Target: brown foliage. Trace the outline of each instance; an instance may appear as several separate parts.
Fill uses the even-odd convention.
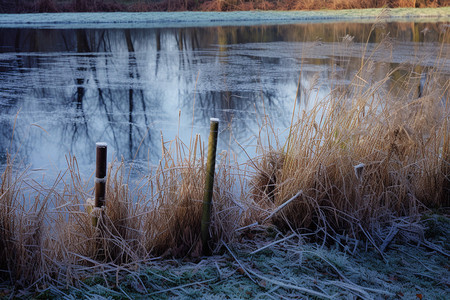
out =
[[[10,282],[19,287],[27,287],[34,282],[45,276],[45,270],[51,269],[46,264],[45,255],[49,253],[45,250],[44,240],[45,230],[44,223],[47,201],[39,197],[30,200],[35,202],[27,206],[25,199],[21,197],[21,192],[24,173],[16,173],[12,168],[12,162],[8,154],[6,169],[1,176],[0,197],[0,279]]]
[[[373,232],[374,228],[399,217],[417,217],[428,207],[448,207],[449,164],[448,103],[443,103],[442,99],[449,87],[448,81],[441,85],[433,77],[439,77],[439,70],[428,69],[427,86],[423,94],[417,98],[417,74],[411,70],[411,74],[405,78],[404,92],[399,96],[361,85],[383,86],[390,75],[378,82],[371,82],[371,62],[365,62],[363,68],[347,88],[348,95],[330,95],[291,126],[289,140],[275,154],[271,151],[264,153],[256,168],[257,174],[254,178],[252,196],[256,203],[262,203],[269,213],[276,212],[271,219],[277,227],[287,230],[307,228],[329,233],[347,234],[359,239]],[[276,157],[285,158],[280,161]],[[285,205],[281,210],[276,210]]]
[[[449,6],[445,0],[370,0],[366,1],[354,0],[335,0],[331,1],[323,0],[285,0],[281,1],[269,0],[209,0],[205,1],[191,0],[176,0],[146,1],[138,0],[130,1],[108,0],[97,0],[93,1],[85,0],[72,0],[71,2],[56,0],[41,0],[35,1],[29,0],[21,1],[17,4],[11,0],[0,2],[0,12],[12,13],[35,12],[105,12],[124,11],[135,12],[158,11],[238,11],[261,10],[307,10],[330,9],[336,10],[343,9],[355,9],[389,7],[393,8],[400,7],[432,7]]]
[[[196,160],[194,151],[193,158],[176,163],[169,153],[165,153],[166,166],[157,170],[155,177],[158,194],[155,200],[154,207],[147,214],[145,223],[146,241],[146,247],[151,254],[173,257],[200,256],[202,252],[200,237],[201,220],[206,168],[205,159],[203,155]],[[230,192],[235,180],[230,173],[229,167],[222,163],[216,167],[217,172],[214,189],[210,231],[213,249],[219,245],[221,240],[228,241],[232,238],[234,229],[240,224],[238,212],[239,207],[235,203]],[[197,140],[194,144],[194,149],[197,148]],[[159,178],[165,179],[161,182]]]

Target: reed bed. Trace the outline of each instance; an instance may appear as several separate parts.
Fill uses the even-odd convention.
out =
[[[200,136],[198,134],[193,142],[191,149],[177,140],[171,142],[168,148],[163,144],[163,158],[153,177],[155,181],[151,192],[153,196],[155,209],[150,211],[146,219],[145,228],[147,235],[146,247],[149,251],[158,255],[183,256],[190,254],[198,257],[202,252],[200,236],[202,205],[205,181],[206,159]],[[232,193],[235,181],[235,170],[230,164],[225,151],[219,161],[214,189],[211,234],[214,244],[222,240],[230,241],[233,237],[234,229],[240,225],[240,208],[236,201],[237,197]],[[185,158],[179,154],[188,153]],[[178,158],[171,154],[178,153]],[[178,150],[173,152],[171,146]]]
[[[13,159],[8,158],[8,164],[2,176],[1,190],[0,217],[0,278],[4,280],[15,282],[19,285],[23,285],[43,279],[48,275],[45,266],[45,250],[47,245],[43,239],[45,232],[44,219],[47,206],[47,198],[38,198],[34,204],[28,206],[22,195],[23,190],[27,188],[23,181],[27,171],[19,173],[13,173],[12,168],[12,163]]]
[[[1,279],[21,288],[39,289],[48,284],[59,286],[74,284],[89,274],[115,272],[119,266],[136,266],[157,257],[172,258],[199,257],[202,252],[200,237],[202,203],[204,188],[206,161],[200,136],[196,136],[192,150],[177,139],[168,143],[163,142],[164,150],[159,166],[137,184],[135,188],[130,189],[128,183],[132,170],[123,162],[114,161],[109,164],[106,181],[106,205],[100,209],[92,209],[92,178],[85,180],[80,173],[75,157],[67,156],[67,170],[59,174],[51,188],[47,188],[27,176],[27,169],[20,174],[10,159],[2,175],[1,191],[0,256]],[[219,241],[230,242],[233,238],[234,229],[240,225],[241,206],[233,192],[236,172],[226,153],[222,153],[217,169],[210,229],[212,238],[211,248],[216,252],[221,245]],[[97,225],[92,224],[95,216]]]
[[[390,70],[383,79],[373,80],[373,65],[369,57],[361,60],[361,68],[348,85],[334,89],[326,98],[319,101],[309,110],[300,112],[295,107],[286,142],[277,141],[259,149],[260,155],[243,167],[234,163],[230,153],[222,152],[218,160],[214,189],[211,232],[213,253],[221,255],[216,266],[220,275],[231,259],[237,270],[260,287],[270,284],[274,289],[280,288],[305,294],[326,298],[333,295],[320,290],[303,288],[297,283],[272,279],[242,261],[243,254],[236,254],[230,245],[260,240],[261,236],[273,236],[277,241],[254,245],[251,255],[269,250],[279,252],[280,245],[286,245],[295,257],[304,241],[323,241],[323,245],[336,243],[354,254],[360,241],[376,249],[387,262],[385,251],[400,231],[416,234],[414,240],[448,257],[447,249],[428,242],[424,238],[427,227],[422,217],[432,209],[449,209],[449,94],[450,81],[441,75],[438,60],[435,67],[424,70],[425,77],[417,73],[420,68],[403,66]],[[11,155],[1,177],[0,210],[0,279],[17,289],[19,298],[31,290],[64,296],[63,289],[70,287],[79,291],[86,288],[86,278],[99,277],[107,287],[115,273],[115,288],[107,291],[125,296],[118,279],[131,276],[135,285],[146,289],[140,280],[140,268],[162,258],[173,263],[172,258],[183,258],[196,261],[202,253],[200,237],[202,202],[204,190],[206,161],[203,142],[197,134],[187,146],[178,138],[169,142],[162,141],[162,155],[159,164],[132,189],[129,184],[132,168],[115,160],[108,166],[105,208],[91,210],[90,201],[92,194],[92,178],[85,179],[80,173],[75,156],[67,156],[67,169],[58,175],[52,186],[48,187],[29,177],[27,170],[22,171]],[[341,285],[333,282],[333,289],[353,290],[360,297],[383,292],[368,288],[361,289],[351,282]],[[261,130],[269,133],[269,140],[277,137],[270,133],[270,119]],[[93,226],[92,217],[97,217],[97,226]],[[421,78],[427,79],[418,90]],[[400,92],[395,88],[399,83],[403,85]]]
[[[270,148],[260,147],[261,156],[254,161],[256,175],[252,179],[252,198],[256,205],[265,209],[265,216],[260,220],[270,222],[285,230],[301,230],[314,232],[321,238],[338,235],[345,235],[352,238],[382,241],[386,237],[377,235],[381,227],[391,227],[399,217],[408,217],[412,220],[420,219],[421,213],[431,208],[437,209],[449,206],[449,108],[448,95],[450,83],[446,76],[441,76],[439,68],[431,68],[426,71],[418,67],[400,67],[390,70],[385,77],[377,81],[373,79],[374,66],[370,60],[362,59],[360,70],[345,88],[338,87],[308,111],[294,112],[286,143],[272,143]],[[392,86],[396,72],[404,74],[394,85],[402,84],[401,93]]]

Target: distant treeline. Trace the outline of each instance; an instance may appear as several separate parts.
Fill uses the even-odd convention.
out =
[[[371,8],[388,7],[394,8],[399,7],[432,7],[449,6],[448,0],[0,0],[0,13],[20,13],[43,12],[103,12],[126,11],[136,12],[149,11],[183,11],[187,10],[200,11],[224,11],[247,10],[302,10],[335,9]]]

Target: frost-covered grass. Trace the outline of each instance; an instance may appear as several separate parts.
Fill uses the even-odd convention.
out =
[[[21,28],[127,28],[187,27],[208,26],[236,26],[270,24],[294,24],[299,23],[344,21],[349,22],[372,22],[381,17],[388,21],[439,21],[446,22],[450,20],[450,6],[440,8],[430,8],[416,9],[412,8],[382,9],[378,8],[358,10],[330,10],[308,11],[247,11],[225,12],[155,12],[133,13],[118,12],[114,13],[52,13],[30,14],[0,14],[0,28],[12,27]]]
[[[222,246],[221,253],[204,259],[157,259],[137,265],[133,264],[125,265],[118,269],[107,265],[100,265],[90,270],[84,269],[84,276],[72,287],[43,286],[27,295],[39,298],[57,298],[76,299],[83,298],[180,299],[192,298],[215,299],[281,299],[286,298],[345,299],[356,297],[366,299],[447,299],[450,274],[448,261],[450,238],[450,218],[440,215],[431,215],[415,225],[419,226],[437,226],[441,229],[433,234],[434,244],[423,244],[410,230],[401,232],[384,254],[384,260],[375,249],[365,250],[365,243],[361,243],[355,248],[350,241],[341,240],[327,246],[306,242],[308,237],[300,235],[284,236],[271,227],[255,227],[250,230],[241,231],[238,236],[239,242]],[[4,284],[0,289],[0,297],[20,297],[25,295]],[[433,249],[437,244],[445,247]]]

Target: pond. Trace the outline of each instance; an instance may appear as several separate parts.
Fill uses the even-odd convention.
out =
[[[106,142],[109,146],[109,158],[118,157],[142,166],[156,165],[161,157],[161,137],[168,141],[178,136],[186,144],[198,132],[206,143],[210,117],[221,119],[218,151],[233,151],[241,162],[254,155],[261,124],[269,118],[277,135],[282,139],[290,123],[294,104],[305,110],[317,99],[324,98],[331,90],[346,85],[359,68],[362,57],[370,53],[374,66],[373,81],[386,77],[387,70],[401,64],[426,67],[435,65],[436,57],[440,57],[444,80],[450,79],[450,36],[442,34],[449,28],[448,20],[433,22],[373,22],[299,22],[295,24],[274,24],[178,27],[174,26],[97,26],[36,26],[0,26],[0,115],[1,133],[0,165],[5,165],[7,152],[18,153],[19,159],[32,168],[49,172],[65,169],[67,154],[75,155],[82,171],[92,171],[95,157],[95,142]]]

